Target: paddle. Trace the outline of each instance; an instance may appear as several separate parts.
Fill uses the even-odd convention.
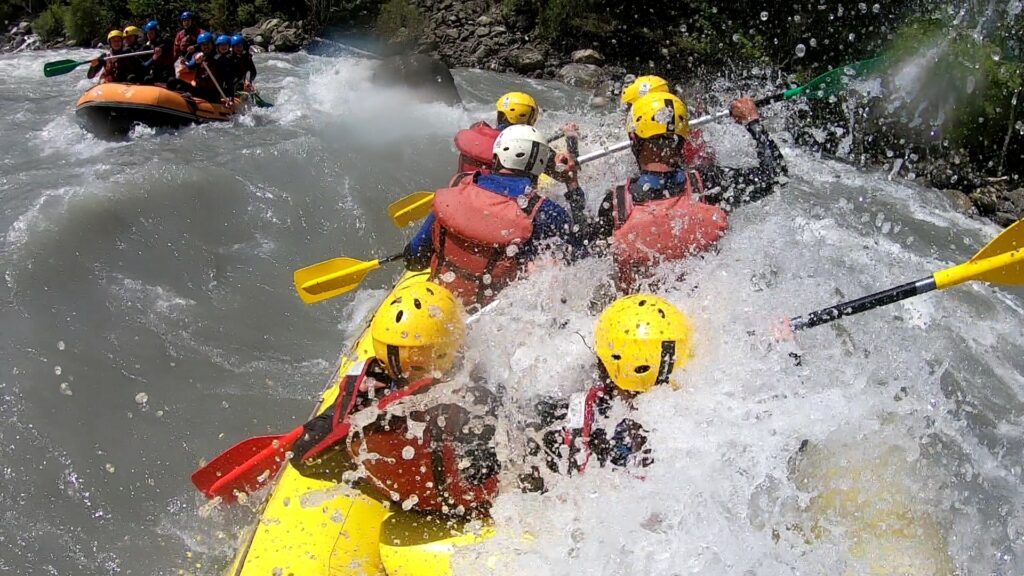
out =
[[[93,60],[87,60],[79,61],[67,59],[44,63],[43,73],[45,77],[52,77],[66,74],[85,64],[90,64]],[[119,54],[105,57],[104,60],[114,60],[130,56],[143,56],[153,54],[154,50],[137,52]]]
[[[431,212],[434,193],[429,191],[419,191],[400,199],[390,204],[387,209],[389,215],[397,227],[403,228],[414,222],[424,218]]]
[[[370,261],[362,261],[351,258],[341,257],[318,263],[295,271],[294,276],[295,287],[300,297],[305,303],[310,304],[338,296],[356,288],[360,284],[367,274],[385,264],[404,259],[404,254],[400,253],[383,258]]]
[[[233,107],[233,100],[229,99],[225,93],[216,77],[212,72],[204,58],[202,65],[204,69],[212,80],[226,107]]]
[[[255,104],[260,108],[269,108],[275,105],[271,102],[264,100],[257,91],[253,91],[251,95]]]
[[[972,280],[979,280],[1000,285],[1024,285],[1024,219],[1012,225],[990,242],[968,262],[939,271],[928,277],[883,291],[790,319],[789,322],[793,332],[825,324],[847,316],[857,314],[935,290],[948,288]]]
[[[831,70],[815,78],[807,84],[768,96],[754,101],[758,107],[762,107],[799,96],[804,96],[810,99],[817,99],[824,98],[837,94],[852,80],[866,76],[876,71],[884,62],[884,57],[861,61],[845,66]],[[631,143],[627,140],[581,156],[576,159],[579,164],[584,164],[630,148]],[[730,116],[730,111],[726,110],[699,118],[688,123],[691,128],[696,128]]]
[[[254,437],[238,443],[192,474],[191,478],[194,485],[209,498],[220,497],[226,501],[234,501],[238,492],[250,492],[262,486],[268,478],[276,474],[287,459],[287,453],[304,432],[304,427],[300,426],[287,434]]]

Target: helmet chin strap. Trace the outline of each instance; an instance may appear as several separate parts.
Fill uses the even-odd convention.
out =
[[[662,341],[661,359],[658,374],[654,385],[659,385],[668,384],[675,363],[676,351],[676,341]]]
[[[401,368],[400,351],[398,347],[390,344],[387,347],[387,360],[390,371],[396,380],[404,380],[403,373]]]

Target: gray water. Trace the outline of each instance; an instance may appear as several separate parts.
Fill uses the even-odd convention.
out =
[[[4,274],[0,304],[0,572],[15,574],[218,574],[229,563],[238,533],[254,519],[249,508],[205,510],[188,477],[206,459],[247,436],[288,431],[306,417],[341,351],[400,270],[372,274],[359,292],[314,306],[303,306],[290,285],[294,269],[339,255],[361,258],[393,254],[409,234],[390,225],[383,207],[411,191],[440,187],[456,168],[450,137],[460,127],[489,116],[493,100],[505,90],[526,88],[548,109],[540,126],[545,132],[582,113],[584,151],[621,138],[619,117],[584,112],[585,96],[563,86],[477,71],[456,71],[467,110],[411,102],[400,92],[376,89],[368,82],[372,61],[291,55],[260,56],[260,88],[277,107],[253,111],[231,122],[162,133],[140,129],[128,143],[103,143],[74,125],[73,102],[89,85],[82,73],[44,80],[42,62],[92,54],[71,51],[0,56],[0,132],[5,153],[0,161],[0,257]],[[785,193],[735,214],[720,253],[684,265],[686,280],[665,291],[693,319],[698,336],[683,390],[654,392],[639,405],[659,459],[643,480],[603,471],[567,480],[555,478],[546,496],[502,493],[494,509],[499,533],[487,552],[467,554],[462,572],[706,574],[857,573],[859,557],[848,522],[825,518],[834,531],[812,543],[785,530],[810,514],[808,503],[826,480],[791,471],[792,454],[805,438],[843,467],[857,461],[898,462],[869,482],[868,492],[896,494],[915,519],[937,527],[938,541],[900,548],[947,559],[963,574],[1024,574],[1020,485],[1024,455],[1023,301],[1020,295],[978,284],[930,295],[806,333],[794,344],[774,345],[765,336],[769,322],[907,281],[968,258],[1000,230],[962,215],[940,193],[784,147],[792,178]],[[499,306],[474,326],[466,362],[507,383],[513,399],[583,389],[592,373],[590,295],[608,274],[608,263],[594,260],[568,270],[551,264],[509,290]],[[734,165],[753,161],[748,137],[734,125],[707,130],[721,158]],[[584,181],[592,202],[631,169],[627,157],[588,166]],[[498,569],[483,566],[499,552]]]

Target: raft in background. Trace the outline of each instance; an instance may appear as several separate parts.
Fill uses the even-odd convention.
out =
[[[122,138],[128,134],[134,125],[139,124],[155,128],[178,128],[186,125],[229,120],[243,108],[248,99],[235,97],[233,108],[180,93],[159,86],[116,83],[101,83],[89,89],[81,96],[76,105],[76,116],[79,123],[84,129],[100,138]]]

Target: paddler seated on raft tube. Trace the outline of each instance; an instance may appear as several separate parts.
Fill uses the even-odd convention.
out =
[[[236,34],[231,37],[231,46],[232,54],[235,60],[236,76],[237,74],[235,85],[236,91],[253,92],[253,82],[257,74],[252,55],[242,34]]]
[[[497,491],[499,466],[493,447],[497,397],[484,387],[475,384],[459,385],[438,381],[453,373],[466,330],[463,308],[449,291],[431,282],[414,283],[395,292],[375,314],[370,328],[375,356],[342,378],[336,404],[304,425],[305,434],[293,445],[291,463],[303,475],[340,482],[344,481],[385,502],[393,502],[407,509],[448,514],[473,514],[485,508]]]
[[[214,73],[224,92],[230,98],[234,98],[236,81],[239,78],[237,61],[234,56],[231,47],[231,36],[225,34],[221,34],[215,39],[216,54],[210,64],[211,68]]]
[[[199,44],[198,38],[204,31],[195,22],[193,13],[187,10],[182,12],[180,16],[181,28],[175,35],[173,47],[173,59],[188,58],[195,50],[196,45]]]
[[[654,92],[671,93],[668,81],[661,77],[654,75],[639,76],[626,86],[621,93],[621,100],[624,116],[627,120],[628,126],[628,116],[631,106],[640,98]],[[715,164],[715,155],[708,147],[700,129],[691,129],[683,145],[683,156],[682,165],[691,169],[699,167],[708,167]]]
[[[736,169],[714,166],[689,169],[684,165],[682,150],[689,135],[688,116],[685,103],[670,93],[654,92],[640,98],[631,107],[628,131],[640,172],[607,193],[600,205],[597,220],[588,224],[582,195],[566,195],[573,215],[588,243],[609,242],[619,271],[618,283],[620,291],[629,292],[660,262],[681,260],[712,248],[728,228],[726,210],[759,200],[774,193],[784,181],[787,171],[781,152],[761,124],[756,106],[751,98],[740,98],[731,103],[731,113],[736,122],[745,126],[755,141],[759,164],[756,168]]]
[[[551,471],[563,474],[583,473],[588,466],[645,467],[653,462],[644,427],[630,416],[634,409],[633,403],[637,396],[658,386],[678,387],[678,371],[690,358],[691,327],[684,314],[663,298],[646,293],[620,298],[608,306],[599,317],[595,330],[595,351],[599,361],[596,366],[596,384],[586,391],[574,395],[567,400],[553,399],[543,400],[536,405],[539,422],[530,426],[538,433],[529,439],[529,453],[534,456],[543,452],[545,463]],[[535,490],[543,485],[536,469],[533,475],[520,476],[521,482]]]
[[[124,82],[137,84],[143,82],[146,74],[146,69],[144,63],[147,57],[135,56],[130,56],[121,59],[118,69],[118,75],[123,77]],[[125,28],[123,32],[124,36],[124,42],[123,53],[133,53],[142,51],[142,45],[140,41],[142,33],[141,29],[133,25]]]
[[[534,126],[539,116],[539,108],[534,98],[528,94],[521,92],[510,92],[500,96],[496,103],[497,115],[494,128],[485,121],[480,121],[458,132],[453,140],[459,152],[459,174],[491,169],[493,165],[493,151],[494,142],[502,130],[513,125],[523,125]]]
[[[113,30],[108,33],[107,38],[107,42],[109,46],[109,51],[105,54],[91,61],[87,73],[87,78],[92,79],[102,71],[100,82],[118,82],[122,81],[120,71],[119,73],[121,62],[125,59],[106,60],[107,57],[123,54],[124,44],[124,33],[120,30]]]
[[[199,35],[198,44],[200,51],[191,58],[186,64],[186,68],[194,73],[194,79],[192,84],[180,81],[174,83],[168,87],[174,90],[188,92],[194,96],[212,102],[217,102],[221,100],[220,93],[217,89],[217,84],[207,71],[203,63],[206,63],[212,73],[220,80],[221,72],[218,66],[224,66],[223,61],[218,63],[213,34],[209,32],[204,32]],[[225,101],[224,105],[229,105],[229,101]]]
[[[155,52],[143,64],[147,71],[142,83],[149,84],[165,84],[175,76],[174,66],[173,45],[173,40],[161,34],[159,24],[155,19],[147,23],[143,28],[146,37],[146,41],[143,47],[143,51],[153,50]]]
[[[568,211],[536,192],[538,178],[548,164],[553,152],[542,136],[530,125],[513,125],[502,131],[493,146],[494,173],[468,173],[449,187],[436,191],[431,213],[405,249],[406,267],[413,270],[431,269],[431,279],[448,288],[468,307],[486,305],[507,285],[511,283],[549,240],[558,248],[568,248],[566,257],[575,258],[581,255],[582,245]],[[568,195],[582,196],[574,170],[564,172]],[[558,154],[559,159],[564,165],[575,166],[575,161],[566,154]]]

